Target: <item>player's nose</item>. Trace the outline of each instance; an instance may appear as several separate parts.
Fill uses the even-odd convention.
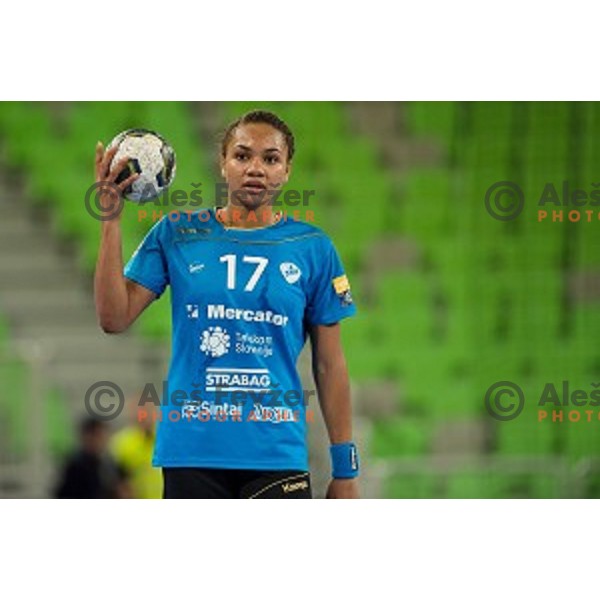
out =
[[[254,156],[248,161],[247,166],[247,175],[256,177],[263,176],[265,172],[264,167],[262,160],[260,156]]]

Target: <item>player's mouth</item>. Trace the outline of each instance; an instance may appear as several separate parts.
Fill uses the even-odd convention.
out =
[[[247,181],[242,185],[242,189],[250,193],[256,194],[263,193],[267,188],[265,184],[259,181]]]

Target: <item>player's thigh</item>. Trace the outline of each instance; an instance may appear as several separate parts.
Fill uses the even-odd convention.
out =
[[[270,472],[257,473],[257,477],[252,479],[241,488],[240,498],[261,499],[312,499],[312,493],[310,475],[307,471],[270,471]]]
[[[231,475],[227,470],[202,468],[163,468],[163,499],[229,499],[237,497],[235,483]]]

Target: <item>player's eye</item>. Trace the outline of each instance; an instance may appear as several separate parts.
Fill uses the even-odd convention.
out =
[[[277,155],[270,155],[265,158],[265,162],[266,162],[269,164],[274,164],[278,162],[279,162],[279,156]]]
[[[243,161],[247,159],[248,157],[247,153],[239,152],[240,153],[235,153],[235,155],[234,155],[237,161],[238,160]]]

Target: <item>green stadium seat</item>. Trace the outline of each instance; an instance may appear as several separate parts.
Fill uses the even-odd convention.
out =
[[[446,497],[453,499],[478,499],[501,498],[505,497],[505,493],[508,486],[505,476],[495,474],[475,473],[460,474],[450,475],[447,482]]]
[[[456,127],[456,102],[410,102],[405,104],[402,108],[406,115],[410,134],[415,137],[424,136],[434,136],[440,140],[448,147],[452,143]]]
[[[396,475],[389,479],[386,484],[385,494],[387,498],[408,499],[426,499],[443,497],[439,483],[439,478],[433,475],[422,475],[406,474],[404,475]]]
[[[397,417],[380,421],[374,423],[373,443],[370,449],[372,454],[377,457],[388,458],[412,456],[417,457],[426,453],[428,449],[429,437],[430,433],[421,420],[413,419],[408,419],[404,417]]]
[[[448,498],[483,499],[529,498],[549,498],[556,497],[560,492],[557,480],[554,476],[525,474],[519,475],[510,475],[479,472],[481,473],[462,473],[453,475],[448,478],[446,494]]]
[[[30,442],[29,421],[32,407],[30,398],[31,394],[30,386],[31,372],[28,366],[18,359],[5,355],[0,362],[0,378],[3,383],[0,393],[0,414],[5,427],[5,438],[2,442],[2,448],[12,460],[26,459]],[[35,405],[44,412],[42,418],[46,428],[44,433],[48,438],[48,445],[51,452],[55,457],[65,453],[74,443],[72,429],[71,417],[68,411],[64,394],[53,387],[45,391],[44,400]]]

